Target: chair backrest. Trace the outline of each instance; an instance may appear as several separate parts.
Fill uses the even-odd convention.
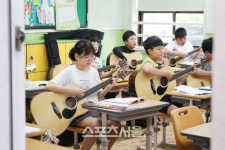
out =
[[[174,132],[176,141],[177,149],[180,150],[200,150],[203,148],[199,147],[193,146],[193,143],[187,139],[187,137],[180,134],[181,131],[188,128],[199,125],[204,123],[204,121],[201,113],[199,109],[195,106],[190,106],[188,107],[184,107],[176,109],[171,112],[171,116]]]
[[[53,78],[60,72],[67,67],[71,65],[68,64],[58,64],[60,65],[56,65],[53,70]]]

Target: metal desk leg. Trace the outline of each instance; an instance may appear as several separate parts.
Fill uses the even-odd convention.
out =
[[[194,100],[190,99],[190,106],[193,106],[193,101]]]
[[[152,121],[151,117],[147,117],[147,128],[145,132],[146,136],[146,147],[143,147],[139,146],[138,145],[137,150],[152,150],[152,130],[151,132],[152,126],[152,124],[151,121],[152,123],[151,119]]]
[[[154,134],[154,150],[157,150],[158,143],[157,140],[158,135],[157,132],[159,132],[160,129],[157,127],[157,116],[154,116],[154,130],[153,128]]]
[[[107,114],[103,113],[102,114],[102,141],[101,139],[102,146],[102,150],[108,150],[109,139],[108,141],[107,138]]]
[[[146,138],[146,150],[152,150],[152,134],[151,127],[152,129],[151,117],[147,117],[147,123]]]

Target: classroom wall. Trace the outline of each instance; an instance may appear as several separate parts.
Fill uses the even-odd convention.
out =
[[[102,42],[103,46],[101,57],[104,66],[105,65],[106,59],[109,53],[112,52],[113,47],[118,46],[124,45],[122,38],[123,33],[127,30],[131,29],[132,24],[131,19],[132,21],[132,9],[131,4],[136,0],[88,0],[88,28],[93,29],[99,30],[105,33],[104,38]],[[206,30],[206,37],[210,37],[213,36],[214,27],[215,1],[207,0],[206,6],[202,6],[203,4],[203,0],[194,1],[196,0],[191,0],[190,3],[191,5],[185,5],[185,7],[189,6],[191,10],[200,9],[201,11],[205,7],[207,8],[206,23],[207,21]],[[146,6],[155,10],[154,8],[158,7],[162,9],[167,10],[171,7],[175,10],[179,10],[180,6],[176,4],[179,0],[172,0],[168,3],[167,1],[163,0],[139,0],[139,4],[141,9],[145,9]],[[25,42],[26,45],[31,44],[39,44],[44,43],[44,36],[45,32],[40,33],[26,33]],[[158,4],[163,4],[166,3],[167,5],[162,7]],[[186,1],[182,0],[182,4],[186,4]],[[144,54],[146,53],[143,51],[141,52]],[[191,6],[194,4],[196,6]]]
[[[106,29],[125,29],[130,28],[131,20],[131,8],[130,10],[131,4],[131,0],[89,0],[88,3],[88,24],[89,28]]]

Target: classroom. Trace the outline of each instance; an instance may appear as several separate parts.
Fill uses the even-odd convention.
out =
[[[7,150],[11,149],[15,150],[36,149],[41,145],[42,149],[76,149],[71,146],[67,147],[57,143],[64,141],[59,135],[66,130],[70,131],[73,140],[75,134],[83,132],[89,127],[88,135],[96,125],[100,127],[111,126],[110,133],[115,133],[116,129],[120,131],[116,138],[103,131],[100,138],[94,138],[101,143],[101,149],[164,149],[154,143],[160,138],[164,137],[163,125],[165,125],[164,115],[169,124],[166,128],[171,130],[165,138],[172,136],[174,147],[167,146],[163,148],[171,150],[181,149],[179,141],[180,134],[192,146],[199,142],[193,143],[193,138],[186,134],[185,129],[176,129],[175,113],[179,110],[184,112],[177,114],[181,117],[188,113],[187,109],[197,105],[204,121],[198,124],[210,124],[210,138],[207,142],[207,147],[203,143],[200,147],[214,150],[223,149],[225,145],[223,136],[225,132],[223,117],[223,86],[225,82],[224,69],[225,61],[223,54],[225,27],[224,17],[225,13],[223,0],[191,0],[187,1],[181,0],[80,0],[3,0],[0,7],[2,20],[1,27],[1,48],[2,55],[0,55],[2,69],[1,78],[2,101],[0,107],[2,121],[1,126],[3,135],[1,139],[1,149]],[[24,133],[28,126],[40,127],[42,132],[38,137],[42,140],[47,131],[54,131],[57,136],[54,140],[60,140],[55,144],[51,144],[30,138],[34,136]],[[145,125],[143,135],[139,138],[126,138],[127,129],[135,129],[137,118],[145,118]],[[104,100],[116,97],[118,102],[128,100],[138,102],[128,105],[123,104],[108,109],[112,104],[104,104]],[[57,98],[66,93],[76,97],[68,96],[63,104],[66,108],[61,112],[61,107],[57,106]],[[90,143],[94,144],[91,148],[96,149],[98,145],[89,138],[84,137],[84,141],[79,143],[81,149]],[[192,48],[180,50],[179,40],[183,45],[188,43]],[[63,115],[63,121],[58,124],[50,120],[56,117],[61,118]],[[67,87],[69,81],[65,78],[71,78],[71,83],[78,84],[74,87]],[[186,89],[190,92],[206,92],[194,94],[183,94]],[[71,127],[72,123],[81,128],[81,132],[75,127]],[[60,124],[60,130],[51,128]],[[187,122],[190,127],[199,125],[191,125],[194,121]],[[83,115],[87,115],[80,120],[75,120]],[[211,41],[211,50],[208,49],[208,45]],[[182,98],[182,104],[176,105]],[[134,100],[129,96],[140,98]],[[104,99],[97,104],[96,100]],[[89,118],[93,119],[90,121],[83,121]],[[142,141],[142,145],[138,146],[138,142]],[[75,111],[79,108],[84,112]],[[50,106],[44,106],[49,101]],[[93,114],[87,113],[88,109]],[[54,101],[50,97],[54,95]],[[87,47],[81,48],[82,44]],[[74,79],[73,74],[78,76]],[[38,89],[32,88],[37,85]],[[46,100],[41,102],[37,99]],[[130,148],[123,145],[130,145]],[[158,42],[155,46],[153,42]],[[175,65],[171,63],[175,60]],[[162,66],[161,70],[157,66]],[[176,47],[171,46],[175,43]],[[49,126],[45,125],[48,121]],[[72,67],[76,68],[75,72]]]

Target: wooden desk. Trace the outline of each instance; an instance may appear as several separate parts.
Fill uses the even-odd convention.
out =
[[[40,136],[45,134],[45,130],[49,130],[47,128],[41,127],[36,124],[28,123],[26,123],[26,126],[38,128],[40,129],[40,131],[28,133],[26,133],[26,137],[31,137]]]
[[[181,135],[185,136],[192,141],[193,141],[193,144],[197,146],[201,146],[201,147],[209,149],[210,145],[211,131],[212,123],[208,123],[200,125],[193,127],[189,128],[182,131],[181,130]]]
[[[71,148],[63,147],[58,145],[47,143],[42,141],[34,140],[36,139],[26,138],[26,150],[71,150]]]
[[[167,92],[164,94],[171,95],[171,100],[175,102],[182,103],[186,103],[186,101],[189,101],[191,107],[193,105],[202,107],[206,106],[210,106],[211,94],[210,92],[210,94],[206,94],[198,95],[190,94],[182,93],[174,91],[169,91],[171,92]]]
[[[152,149],[152,144],[151,117],[157,115],[162,107],[166,106],[169,104],[167,102],[163,102],[152,100],[144,100],[144,101],[136,103],[129,105],[127,109],[123,111],[122,111],[107,109],[92,107],[84,106],[82,107],[92,111],[92,115],[96,117],[98,117],[102,119],[102,126],[103,128],[107,127],[107,124],[106,123],[108,118],[109,120],[122,121],[133,120],[138,118],[147,117],[147,130],[145,131],[146,135],[146,149],[148,150]],[[108,140],[107,139],[107,133],[103,131],[102,136],[102,143],[106,143],[103,145],[102,146],[103,150],[107,150],[108,146],[107,145]],[[155,135],[155,142],[157,137]],[[156,146],[153,148],[156,149]]]
[[[45,86],[31,86],[33,87],[25,88],[26,96],[26,98],[33,98],[35,95],[40,94],[40,93],[45,91]]]

